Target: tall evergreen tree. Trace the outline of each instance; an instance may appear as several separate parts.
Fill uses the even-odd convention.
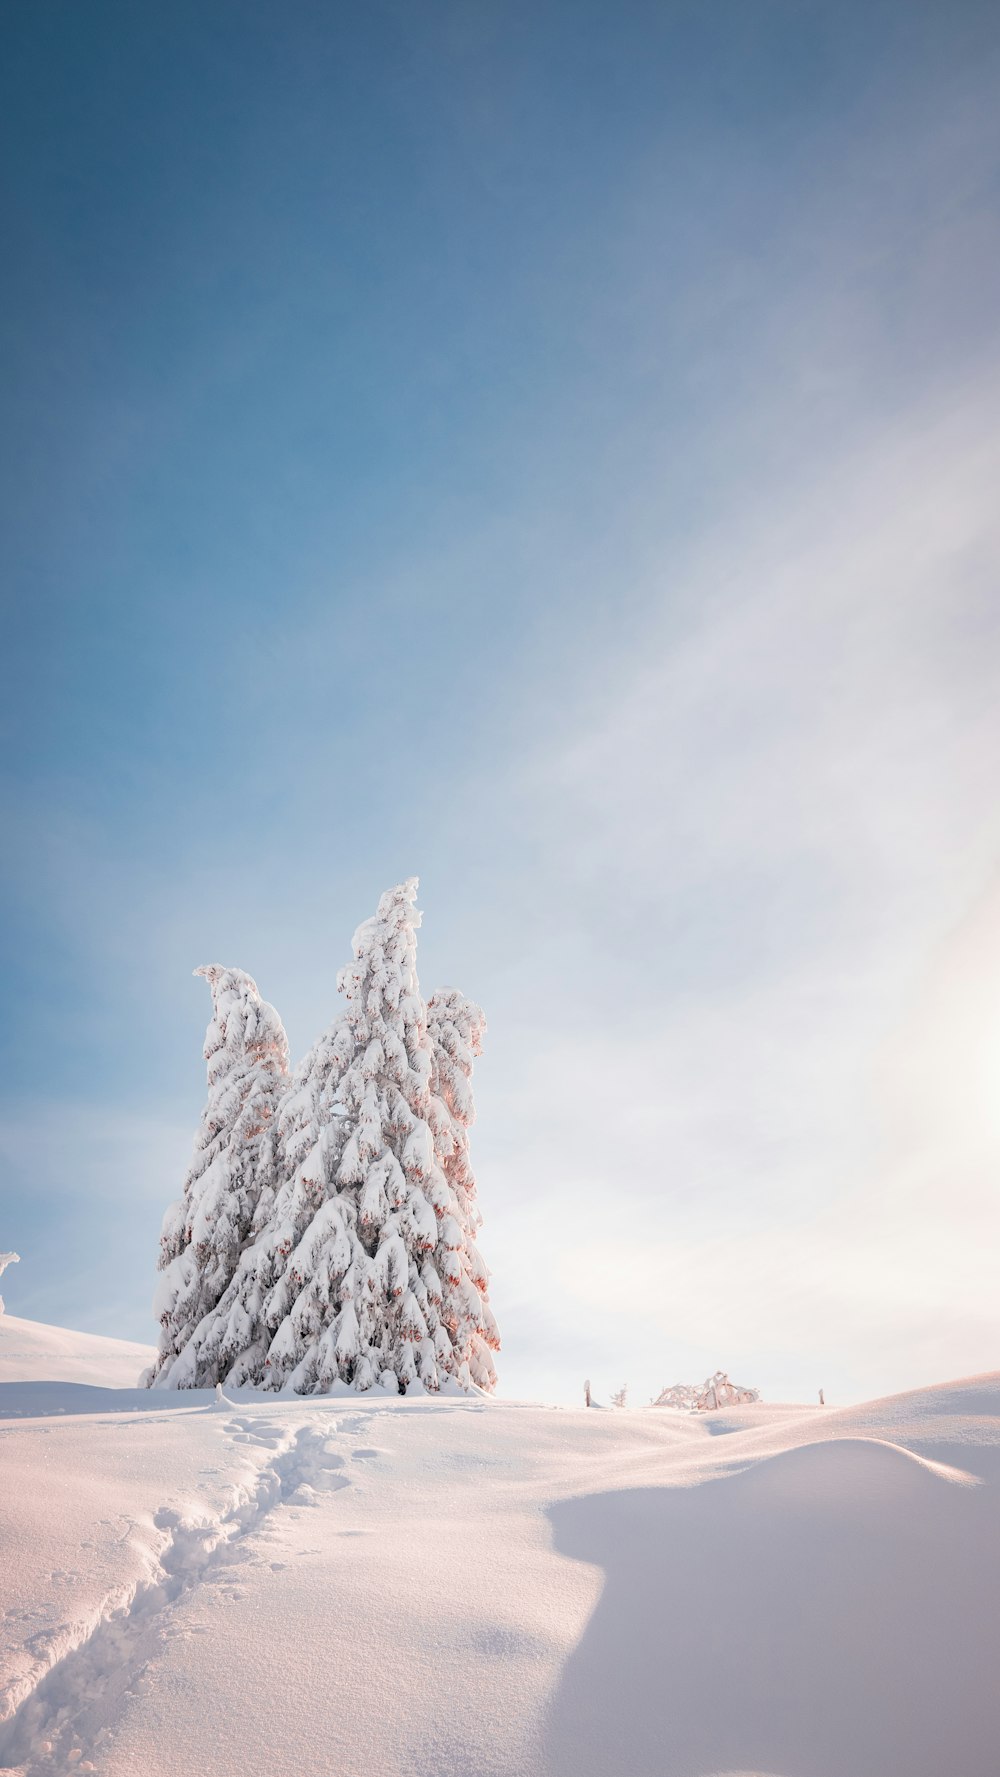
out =
[[[230,1381],[321,1393],[338,1384],[389,1389],[494,1386],[490,1348],[497,1334],[485,1297],[486,1275],[473,1240],[479,1217],[467,1149],[472,1106],[469,1078],[485,1025],[481,1012],[457,994],[441,995],[431,1036],[416,970],[416,880],[410,880],[383,894],[376,914],[355,933],[352,963],[337,977],[346,1008],[298,1068],[278,1118],[284,1171],[266,1226],[261,1227],[214,1319],[231,1321],[235,1312],[265,1330],[232,1364]]]
[[[436,1162],[430,1125],[432,1052],[416,970],[416,878],[383,894],[375,916],[359,926],[353,941],[354,960],[337,978],[347,1006],[323,1043],[325,1080],[287,1129],[287,1183],[277,1197],[268,1241],[277,1242],[285,1263],[268,1299],[267,1318],[276,1331],[268,1353],[266,1384],[319,1393],[341,1380],[362,1391],[376,1385],[395,1390],[419,1383],[434,1390],[443,1378],[439,1360],[446,1355],[427,1271],[438,1237],[437,1215],[447,1209],[448,1189]]]
[[[207,1064],[208,1096],[195,1143],[195,1155],[180,1198],[166,1213],[161,1238],[161,1279],[154,1306],[160,1323],[159,1354],[146,1379],[151,1387],[199,1387],[214,1384],[228,1366],[206,1322],[230,1285],[255,1226],[258,1209],[268,1207],[276,1180],[276,1113],[287,1086],[288,1045],[277,1010],[262,999],[253,978],[240,970],[211,965],[194,971],[209,980],[214,1012],[207,1031],[204,1052]],[[251,1329],[245,1326],[236,1337],[240,1346],[247,1342]]]
[[[480,1056],[487,1023],[480,1007],[453,988],[439,989],[428,1002],[428,1028],[433,1054],[431,1085],[434,1103],[431,1117],[437,1160],[451,1196],[447,1212],[439,1218],[439,1238],[432,1261],[441,1287],[439,1315],[451,1345],[443,1366],[464,1388],[471,1383],[491,1391],[497,1382],[491,1351],[499,1349],[499,1336],[488,1298],[488,1273],[474,1241],[482,1222],[469,1152],[469,1131],[475,1118],[471,1079],[475,1058]]]
[[[319,1303],[334,1301],[338,1280],[350,1263],[350,1232],[337,1199],[336,1168],[342,1136],[340,1121],[331,1108],[332,1094],[353,1051],[353,1036],[342,1015],[298,1064],[280,1105],[277,1122],[278,1167],[273,1187],[261,1195],[249,1245],[225,1295],[197,1336],[219,1349],[227,1378],[234,1385],[281,1387],[289,1366],[281,1358],[290,1336],[287,1328],[275,1353],[269,1354],[275,1329],[285,1320],[289,1305],[301,1295],[297,1312],[303,1340],[295,1361],[304,1355],[310,1330],[317,1333],[326,1322]],[[307,1253],[318,1246],[317,1274],[307,1273]],[[308,1229],[311,1241],[295,1261],[289,1259]],[[324,1233],[334,1236],[324,1247]]]

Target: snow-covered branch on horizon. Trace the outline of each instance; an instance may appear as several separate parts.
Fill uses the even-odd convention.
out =
[[[7,1267],[12,1264],[19,1262],[20,1255],[12,1251],[0,1253],[0,1276],[2,1276]],[[3,1297],[0,1295],[0,1314],[4,1313],[4,1304]]]
[[[651,1404],[655,1407],[666,1407],[690,1411],[712,1411],[724,1406],[750,1404],[760,1401],[759,1391],[732,1383],[726,1373],[720,1370],[700,1385],[674,1385],[665,1387]]]

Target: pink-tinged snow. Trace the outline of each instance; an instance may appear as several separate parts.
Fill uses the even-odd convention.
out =
[[[476,1399],[245,1399],[230,1405],[205,1394],[95,1393],[90,1411],[79,1388],[19,1382],[0,1387],[2,1654],[10,1689],[0,1766],[30,1775],[85,1769],[118,1777],[544,1777],[996,1777],[1000,1742],[997,1605],[1000,1594],[1000,1378],[986,1377],[845,1410],[760,1405],[689,1417],[653,1410],[575,1411]]]

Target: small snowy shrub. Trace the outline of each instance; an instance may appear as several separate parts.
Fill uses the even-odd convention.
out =
[[[674,1385],[663,1389],[660,1394],[651,1404],[658,1407],[667,1407],[689,1411],[710,1411],[724,1406],[750,1404],[760,1400],[759,1391],[733,1384],[726,1374],[720,1370],[700,1385]]]

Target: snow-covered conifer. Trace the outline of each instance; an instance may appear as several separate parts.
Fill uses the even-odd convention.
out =
[[[328,1305],[334,1301],[338,1281],[350,1264],[352,1232],[347,1206],[338,1204],[337,1166],[342,1137],[342,1112],[331,1103],[333,1094],[354,1051],[354,1037],[343,1013],[296,1066],[279,1108],[276,1131],[278,1166],[273,1188],[261,1196],[249,1244],[230,1285],[200,1336],[210,1337],[222,1357],[222,1373],[232,1385],[281,1387],[286,1376],[291,1329],[286,1327],[271,1356],[272,1340],[306,1279],[307,1253],[323,1248],[296,1317],[303,1341],[294,1348],[296,1363],[305,1355],[310,1330],[318,1332],[327,1319],[309,1306],[325,1291]],[[310,1241],[292,1264],[287,1263],[309,1230]]]
[[[475,1242],[482,1221],[469,1152],[469,1132],[475,1116],[471,1079],[475,1059],[481,1052],[487,1022],[481,1008],[454,988],[435,991],[428,1003],[428,1031],[433,1051],[431,1117],[437,1161],[449,1191],[449,1206],[439,1217],[438,1239],[432,1264],[441,1288],[440,1317],[451,1344],[443,1368],[464,1387],[474,1384],[489,1391],[496,1387],[496,1376],[491,1351],[499,1349],[499,1337],[488,1299],[488,1273]]]
[[[483,1026],[482,1014],[456,996],[440,1009],[442,1036],[431,1038],[416,971],[416,879],[389,890],[353,937],[353,960],[337,979],[347,1007],[297,1070],[279,1118],[284,1175],[266,1226],[260,1229],[219,1309],[220,1315],[250,1303],[273,1333],[264,1358],[259,1344],[234,1362],[229,1378],[309,1394],[346,1382],[356,1389],[494,1385],[488,1346],[497,1336],[484,1299],[485,1271],[471,1241],[478,1218],[467,1157],[467,1127],[472,1115],[468,1078]]]
[[[433,1051],[416,971],[416,878],[384,893],[375,914],[354,933],[353,960],[337,978],[347,1006],[326,1038],[326,1082],[286,1127],[287,1182],[276,1197],[271,1227],[262,1237],[266,1244],[278,1237],[285,1263],[267,1301],[267,1319],[276,1330],[267,1356],[266,1386],[322,1393],[341,1380],[361,1391],[378,1385],[393,1390],[419,1385],[436,1390],[449,1372],[450,1341],[439,1314],[441,1295],[431,1259],[439,1240],[438,1218],[450,1208],[451,1193],[437,1163],[431,1123]]]
[[[194,971],[208,980],[213,997],[213,1016],[207,1030],[204,1052],[207,1064],[208,1096],[195,1143],[195,1155],[180,1198],[166,1213],[161,1237],[160,1282],[154,1307],[160,1323],[159,1354],[146,1380],[154,1387],[207,1387],[217,1382],[228,1367],[211,1316],[234,1276],[260,1209],[269,1210],[276,1181],[276,1112],[287,1085],[288,1049],[284,1029],[275,1008],[262,999],[255,982],[244,971],[212,965]],[[251,1327],[242,1328],[239,1344],[250,1343]]]

